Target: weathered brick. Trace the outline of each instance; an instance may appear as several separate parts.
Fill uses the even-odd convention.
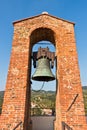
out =
[[[58,18],[51,16],[48,14],[41,14],[41,15],[17,21],[13,23],[14,27],[14,32],[13,39],[11,56],[7,79],[6,88],[4,98],[2,113],[0,117],[0,130],[12,130],[21,120],[23,124],[23,130],[28,130],[28,128],[30,120],[30,113],[29,109],[30,99],[30,90],[31,86],[30,83],[31,61],[31,51],[33,45],[37,42],[43,40],[47,40],[51,42],[55,45],[56,50],[57,64],[57,78],[58,82],[57,86],[56,105],[56,119],[54,123],[55,128],[53,129],[58,130],[62,130],[62,125],[61,127],[62,122],[65,122],[68,126],[74,130],[86,130],[87,128],[84,109],[84,105],[80,77],[80,73],[78,63],[78,59],[77,55],[75,38],[74,29],[74,23]]]

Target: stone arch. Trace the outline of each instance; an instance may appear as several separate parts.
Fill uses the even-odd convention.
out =
[[[32,28],[31,27],[29,38],[29,49],[30,47],[29,51],[30,49],[29,55],[31,59],[32,46],[33,47],[37,42],[41,41],[46,40],[51,42],[55,47],[56,50],[56,42],[55,42],[56,40],[56,36],[55,31],[50,27],[51,26],[47,27],[43,25],[38,27]],[[31,64],[30,63],[29,68],[31,68]]]
[[[41,27],[36,29],[31,33],[30,40],[30,41],[32,44],[33,45],[37,42],[44,40],[46,40],[52,42],[54,45],[55,43],[55,38],[53,30],[50,29],[45,27],[46,28]]]

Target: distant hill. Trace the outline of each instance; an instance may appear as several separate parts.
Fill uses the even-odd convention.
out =
[[[31,99],[31,105],[32,109],[37,108],[39,109],[37,110],[35,110],[35,112],[41,114],[41,110],[44,109],[53,109],[51,110],[55,109],[55,98],[56,96],[55,91],[47,91],[43,90],[39,91],[32,90]],[[87,86],[83,86],[82,89],[83,87],[83,94],[85,107],[86,116],[87,114]],[[4,91],[0,91],[0,107],[2,107],[3,99]]]
[[[1,109],[3,101],[4,91],[0,91],[0,112],[1,114]]]
[[[44,108],[54,108],[55,106],[55,91],[48,91],[42,90],[38,92],[39,91],[34,91],[33,89],[31,96],[31,102],[35,103],[36,105],[37,103],[37,107]]]
[[[3,97],[4,95],[4,91],[0,91],[0,97]]]
[[[82,86],[82,87],[87,89],[87,86]]]
[[[83,86],[83,94],[84,100],[85,110],[86,116],[87,114],[87,86]]]

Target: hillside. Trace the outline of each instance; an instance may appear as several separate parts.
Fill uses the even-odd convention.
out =
[[[45,113],[48,111],[49,114],[50,112],[51,109],[51,114],[53,110],[54,112],[55,106],[55,92],[53,91],[48,91],[42,90],[38,92],[34,90],[33,89],[31,96],[31,108],[32,112],[31,110],[31,115],[35,115],[36,114],[40,115]],[[85,110],[87,116],[87,86],[84,86],[83,89],[83,96],[84,98]],[[4,91],[1,91],[0,94],[0,109],[2,107],[3,99]],[[1,109],[0,111],[1,113]],[[43,112],[44,110],[44,113]]]
[[[31,100],[33,103],[37,104],[37,107],[44,108],[53,108],[55,105],[54,101],[55,103],[55,92],[53,91],[47,91],[41,90],[40,92],[32,91]]]
[[[52,113],[55,109],[55,92],[53,91],[46,91],[42,90],[38,92],[36,91],[32,91],[31,100],[32,104],[31,102],[31,115],[52,115]]]
[[[87,86],[83,86],[83,94],[85,106],[85,111],[87,116]]]
[[[4,91],[0,91],[0,112],[1,114],[1,109],[3,101]]]

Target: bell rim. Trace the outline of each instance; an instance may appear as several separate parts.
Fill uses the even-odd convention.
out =
[[[42,81],[46,82],[55,80],[55,77],[44,76],[40,77],[42,76],[38,76],[36,77],[32,77],[32,80],[38,81]]]

